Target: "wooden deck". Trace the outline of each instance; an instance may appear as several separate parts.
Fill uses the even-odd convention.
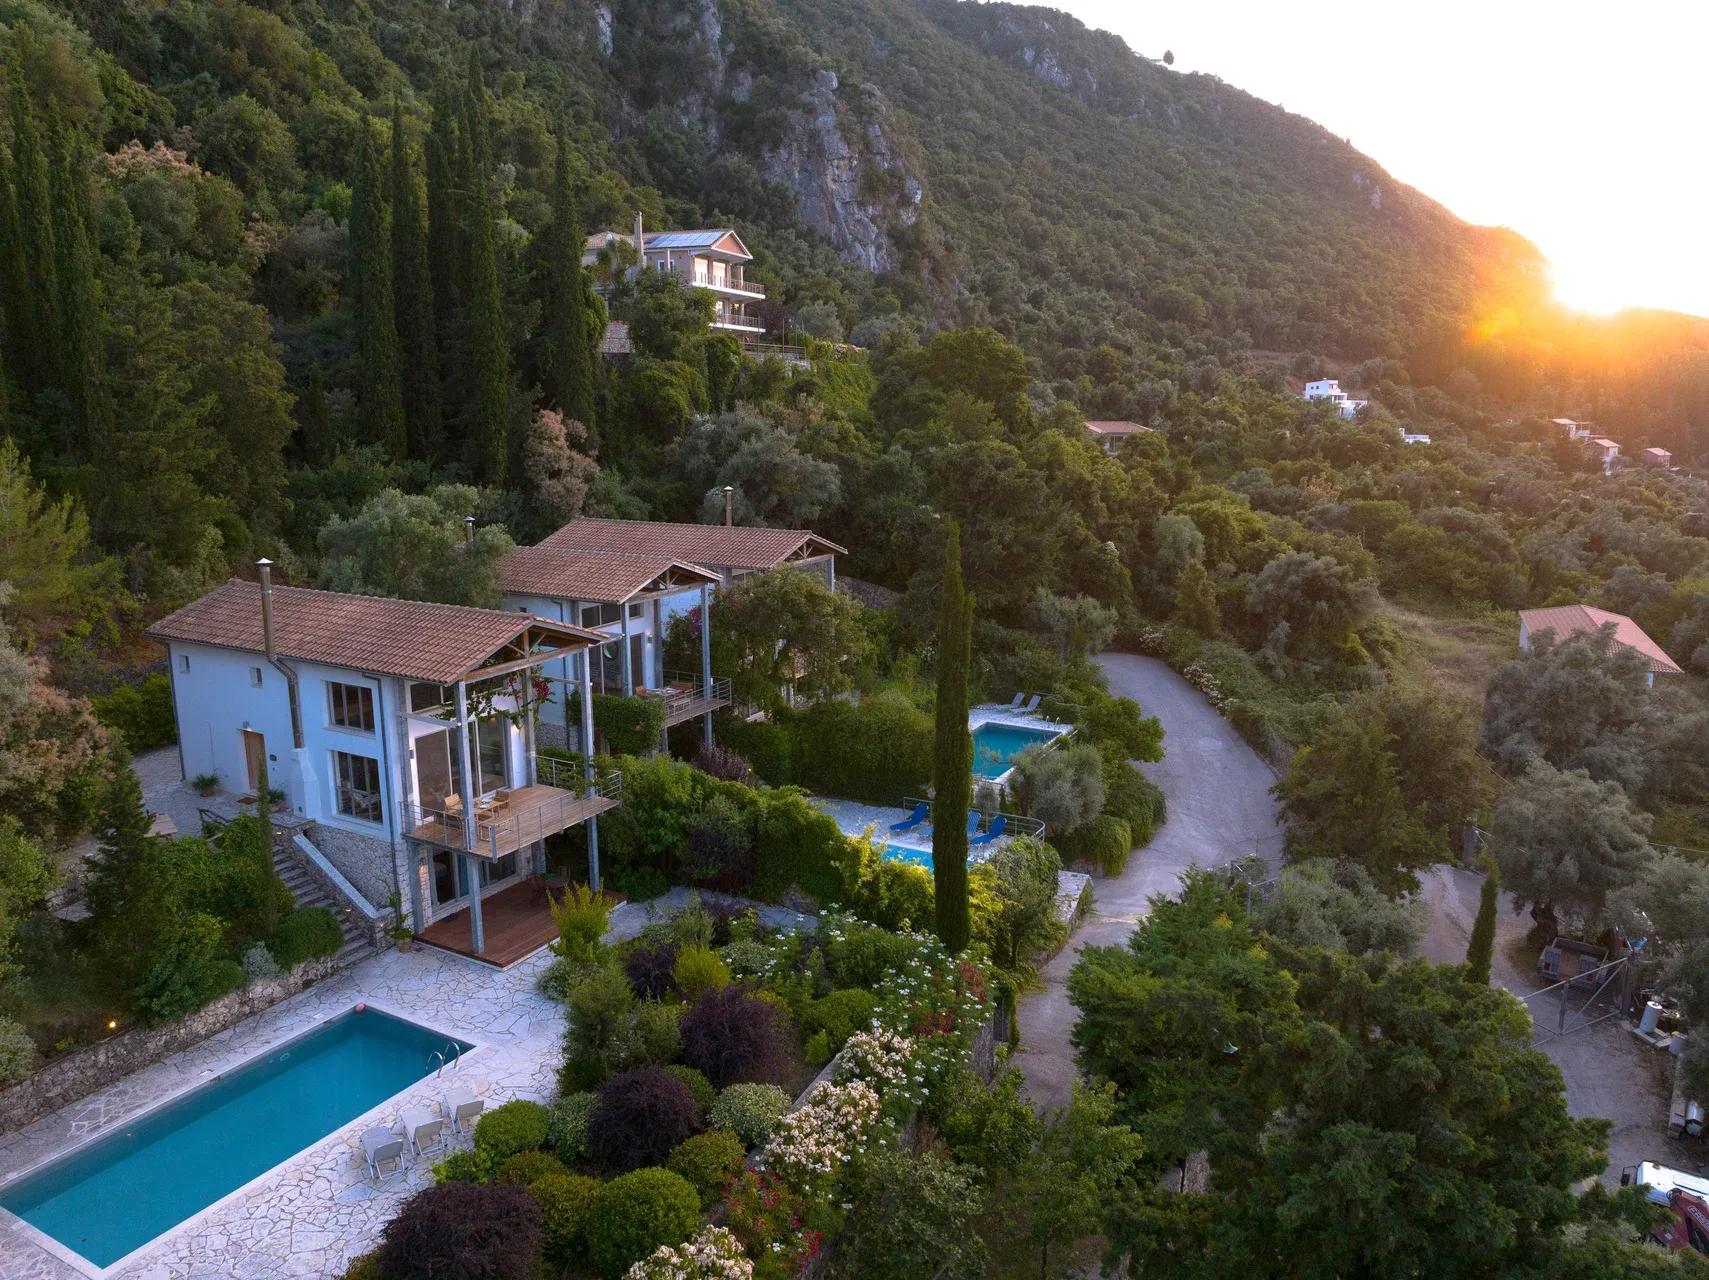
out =
[[[730,706],[731,702],[726,698],[702,696],[686,696],[672,699],[667,703],[664,725],[668,728]]]
[[[582,794],[550,786],[536,785],[512,790],[503,803],[477,807],[475,842],[470,845],[464,824],[456,815],[424,809],[411,833],[414,839],[492,859],[513,853],[616,807],[616,799],[598,794]]]
[[[481,899],[485,947],[480,953],[473,951],[469,913],[466,908],[435,922],[417,935],[418,941],[501,967],[511,965],[556,938],[558,932],[549,910],[547,885],[537,874]]]

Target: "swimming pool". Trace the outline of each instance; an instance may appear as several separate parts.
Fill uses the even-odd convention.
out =
[[[372,1009],[352,1009],[0,1189],[0,1206],[99,1267],[110,1265],[439,1068],[432,1054],[469,1051],[469,1043]]]
[[[1049,742],[1060,736],[1064,730],[1054,730],[1020,726],[998,722],[985,722],[973,730],[973,770],[976,776],[988,779],[1000,777],[1010,769],[1014,756],[1027,747]]]

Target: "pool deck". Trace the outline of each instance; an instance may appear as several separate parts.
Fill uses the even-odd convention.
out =
[[[1073,726],[1067,723],[1048,719],[1038,713],[1030,716],[1018,714],[1005,704],[978,704],[969,709],[969,730],[974,731],[986,724],[996,724],[1019,728],[1050,732],[1054,731],[1057,736],[1069,732]]]
[[[858,802],[813,795],[811,802],[834,819],[844,834],[858,838],[872,827],[875,841],[881,846],[886,844],[925,854],[925,864],[929,869],[932,846],[932,830],[929,820],[907,832],[890,832],[889,825],[909,817],[909,810],[869,805]],[[1007,837],[1000,837],[997,841],[969,850],[969,865],[977,865],[984,861],[1004,843]]]
[[[111,1268],[98,1272],[74,1265],[11,1215],[0,1210],[0,1280],[79,1280],[92,1275],[128,1280],[217,1280],[338,1276],[348,1258],[371,1248],[406,1196],[431,1183],[432,1155],[414,1161],[376,1187],[370,1185],[357,1142],[361,1131],[378,1124],[391,1125],[408,1105],[433,1105],[453,1084],[470,1088],[490,1106],[517,1096],[546,1102],[555,1094],[564,1008],[537,992],[535,982],[552,957],[542,952],[505,971],[424,946],[407,954],[392,950],[370,958],[212,1038],[0,1139],[0,1182],[52,1158],[117,1124],[202,1083],[362,1002],[476,1044],[458,1070],[439,1082],[430,1077],[330,1135]]]

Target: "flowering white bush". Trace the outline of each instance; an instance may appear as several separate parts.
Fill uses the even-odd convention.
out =
[[[702,1229],[692,1240],[680,1245],[661,1246],[649,1257],[633,1264],[626,1274],[625,1280],[751,1280],[753,1269],[735,1235],[726,1228],[711,1226]]]
[[[864,1148],[881,1115],[880,1094],[867,1082],[856,1080],[845,1083],[821,1082],[813,1087],[804,1105],[784,1117],[762,1155],[762,1164],[799,1190],[812,1187],[828,1179]]]
[[[854,1034],[845,1044],[834,1073],[834,1079],[840,1083],[864,1081],[872,1085],[886,1104],[919,1105],[925,1099],[926,1079],[916,1063],[915,1042],[898,1032],[880,1027]]]

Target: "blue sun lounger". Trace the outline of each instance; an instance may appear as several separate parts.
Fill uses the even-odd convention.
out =
[[[976,810],[969,814],[967,825],[967,836],[971,838],[978,834],[980,824],[982,820],[982,815]]]
[[[985,845],[994,842],[1004,834],[1006,826],[1006,816],[999,814],[994,819],[988,831],[970,840],[969,848]]]
[[[925,802],[917,803],[909,817],[899,822],[891,824],[888,829],[892,832],[900,832],[910,830],[922,824],[926,819],[929,813],[929,805]]]

